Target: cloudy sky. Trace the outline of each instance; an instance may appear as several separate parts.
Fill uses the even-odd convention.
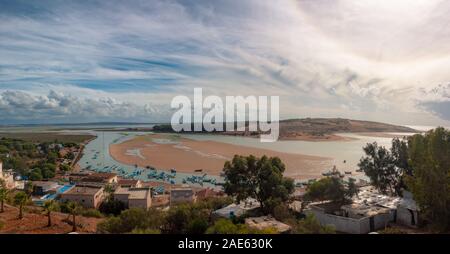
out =
[[[145,122],[166,121],[170,119],[170,101],[174,96],[182,94],[192,96],[194,87],[202,87],[205,95],[279,95],[282,118],[315,117],[342,117],[414,125],[450,125],[450,2],[435,0],[280,0],[150,1],[27,1],[15,1],[1,0],[0,8],[0,112],[2,123],[56,123],[110,121],[134,121]]]

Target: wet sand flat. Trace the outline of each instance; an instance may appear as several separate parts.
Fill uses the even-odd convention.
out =
[[[196,170],[202,169],[206,173],[213,175],[220,175],[225,162],[232,159],[235,154],[244,155],[253,155],[259,157],[266,155],[271,157],[275,156],[280,157],[286,166],[286,170],[285,175],[293,178],[302,179],[320,176],[323,171],[331,167],[332,159],[323,157],[295,154],[278,152],[270,150],[235,145],[212,141],[198,141],[167,134],[149,134],[151,135],[139,136],[119,144],[114,144],[110,145],[110,154],[113,159],[122,163],[142,167],[152,166],[158,169],[167,169],[175,168],[178,172],[192,173]]]

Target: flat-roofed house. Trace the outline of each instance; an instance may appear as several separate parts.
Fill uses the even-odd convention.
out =
[[[57,182],[49,181],[33,181],[33,194],[38,195],[44,195],[50,192],[56,192],[56,188],[59,186]]]
[[[118,175],[114,173],[93,173],[81,179],[81,182],[88,183],[95,183],[112,184],[116,184],[118,181]]]
[[[129,179],[119,179],[117,185],[124,188],[141,188],[143,187],[142,182],[141,180]]]
[[[124,203],[129,207],[127,208],[139,208],[148,209],[150,208],[152,204],[152,200],[151,189],[149,188],[140,188],[120,187],[120,186],[115,190],[114,194],[114,198]]]
[[[60,198],[62,202],[70,202],[68,201],[76,202],[80,204],[86,208],[98,208],[105,198],[104,192],[104,188],[99,186],[91,185],[77,185],[66,192],[61,194],[61,198]]]
[[[171,206],[180,204],[185,203],[194,203],[195,201],[195,196],[194,191],[190,188],[172,188],[170,192],[170,204]]]

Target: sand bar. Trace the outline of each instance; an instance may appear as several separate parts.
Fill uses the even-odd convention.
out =
[[[224,164],[227,160],[231,160],[235,154],[246,155],[253,155],[260,157],[264,155],[280,157],[286,166],[285,176],[302,179],[316,177],[321,175],[321,173],[332,166],[332,159],[323,157],[286,153],[263,149],[254,148],[212,141],[201,141],[184,138],[169,134],[149,134],[131,139],[122,143],[110,145],[110,154],[113,159],[122,163],[142,167],[152,166],[158,169],[164,169],[168,170],[174,167],[178,172],[192,173],[196,170],[201,169],[206,173],[213,175],[220,175]],[[141,156],[136,156],[129,153],[129,150],[139,149]]]

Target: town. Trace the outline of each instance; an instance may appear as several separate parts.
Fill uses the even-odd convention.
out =
[[[422,134],[418,134],[402,139],[393,139],[390,151],[373,143],[362,148],[366,155],[360,161],[358,170],[365,173],[365,178],[356,177],[349,172],[341,172],[335,167],[324,173],[322,177],[299,182],[283,176],[285,169],[283,162],[277,157],[236,156],[224,164],[223,173],[225,181],[221,188],[200,187],[186,184],[173,184],[157,181],[144,181],[112,173],[81,169],[77,163],[85,146],[93,137],[85,137],[83,141],[73,142],[35,142],[2,137],[0,141],[0,202],[0,233],[107,233],[161,234],[168,233],[203,234],[321,234],[347,233],[351,234],[448,232],[448,188],[450,140],[450,132],[441,127]]]

